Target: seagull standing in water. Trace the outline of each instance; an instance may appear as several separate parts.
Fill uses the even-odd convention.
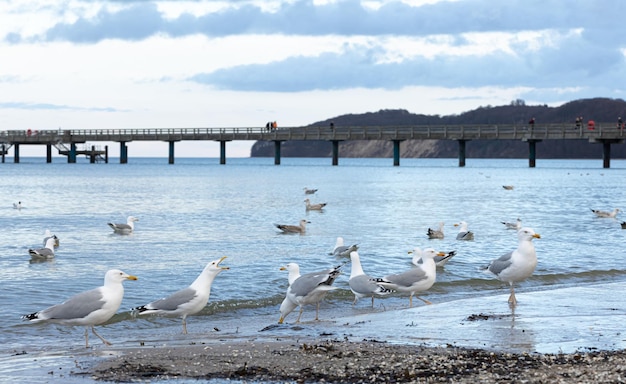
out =
[[[394,291],[376,283],[377,279],[374,278],[364,273],[360,260],[360,257],[357,251],[350,252],[351,264],[351,274],[349,280],[349,287],[355,296],[353,304],[354,306],[356,304],[359,298],[367,297],[371,297],[371,302],[373,308],[374,306],[374,300],[375,296],[382,297],[390,294]]]
[[[281,304],[280,309],[281,314],[278,323],[282,324],[287,315],[299,306],[300,310],[296,323],[299,322],[303,312],[304,305],[309,304],[316,304],[316,314],[315,321],[319,320],[319,308],[321,300],[325,297],[328,292],[335,289],[332,285],[337,277],[341,272],[340,270],[341,266],[317,272],[299,275],[299,266],[295,263],[290,263],[284,266],[279,269],[289,271],[289,286],[286,293],[286,297]]]
[[[517,305],[514,288],[514,283],[522,281],[531,276],[536,268],[537,262],[536,251],[532,240],[542,238],[539,234],[535,233],[533,229],[525,227],[518,230],[518,248],[503,255],[499,258],[493,261],[487,266],[486,271],[494,275],[498,280],[509,283],[510,287],[509,305],[513,308]]]
[[[306,224],[311,222],[304,219],[300,220],[299,225],[293,225],[273,224],[284,233],[297,233],[304,234],[306,231]]]
[[[412,299],[414,295],[428,305],[432,303],[416,295],[417,293],[425,291],[432,287],[436,279],[436,265],[434,261],[434,256],[444,256],[444,252],[438,252],[431,248],[426,248],[422,254],[422,263],[417,265],[409,270],[398,274],[387,275],[376,283],[390,289],[400,292],[407,292],[410,294],[409,299],[410,307],[412,307]]]
[[[22,319],[30,321],[34,323],[43,321],[60,324],[74,326],[85,326],[85,346],[89,347],[88,338],[88,331],[90,327],[93,334],[100,338],[105,345],[111,345],[111,343],[98,334],[95,330],[94,326],[104,323],[110,319],[116,313],[120,306],[124,295],[124,288],[122,282],[126,280],[137,280],[137,277],[127,274],[117,269],[113,269],[106,272],[103,286],[77,294],[60,304],[52,306],[41,311],[22,316]]]
[[[133,216],[128,216],[126,224],[121,223],[117,224],[113,223],[107,223],[114,231],[115,233],[124,234],[129,234],[133,232],[134,230],[134,222],[140,221],[139,220],[139,219]]]
[[[214,279],[221,272],[230,268],[218,265],[226,258],[225,256],[217,260],[208,263],[200,274],[189,287],[180,290],[167,297],[157,300],[145,305],[131,309],[140,315],[157,314],[173,317],[182,317],[183,334],[187,334],[186,321],[186,317],[199,312],[206,306],[210,296],[211,287]]]

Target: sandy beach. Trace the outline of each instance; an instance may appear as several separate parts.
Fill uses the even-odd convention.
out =
[[[404,310],[379,312],[348,318],[325,319],[297,324],[271,325],[259,330],[237,328],[237,333],[230,333],[226,329],[205,338],[188,338],[101,351],[99,361],[83,373],[96,380],[123,381],[181,379],[224,379],[251,382],[321,382],[344,383],[373,382],[426,382],[485,383],[508,382],[618,383],[626,381],[626,354],[621,330],[626,316],[617,296],[607,297],[606,292],[624,289],[620,284],[605,284],[579,290],[575,287],[547,292],[519,293],[520,305],[513,312],[507,305],[505,295],[416,307]],[[580,309],[567,304],[572,294],[586,299],[589,305]],[[552,295],[552,303],[562,303],[547,309],[541,303],[545,294]],[[473,308],[474,312],[468,314],[465,308]]]

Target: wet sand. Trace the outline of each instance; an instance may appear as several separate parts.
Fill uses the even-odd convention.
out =
[[[506,304],[507,295],[477,298],[400,310],[370,313],[358,316],[307,321],[300,324],[272,325],[259,330],[253,327],[240,329],[235,333],[225,329],[212,335],[181,337],[168,342],[156,341],[137,347],[103,350],[100,359],[86,372],[92,379],[118,381],[181,379],[223,379],[247,381],[318,382],[352,383],[359,382],[453,382],[457,383],[536,382],[568,382],[605,383],[626,381],[626,355],[622,331],[626,318],[620,295],[609,293],[623,291],[625,284],[604,284],[583,289],[575,287],[545,292],[518,293],[519,306],[513,312]],[[572,305],[571,297],[576,297],[576,305]]]

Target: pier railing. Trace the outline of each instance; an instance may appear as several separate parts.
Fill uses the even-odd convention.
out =
[[[565,124],[507,125],[437,125],[415,126],[323,126],[289,127],[273,129],[262,127],[186,128],[145,128],[123,129],[35,130],[16,130],[0,131],[0,143],[8,144],[81,143],[88,141],[111,141],[115,142],[152,141],[214,140],[219,141],[250,140],[424,140],[432,139],[441,140],[486,140],[490,139],[513,140],[567,140],[586,139],[591,141],[604,140],[624,140],[624,130],[615,123],[596,123],[591,127],[586,125],[577,126],[569,123]]]

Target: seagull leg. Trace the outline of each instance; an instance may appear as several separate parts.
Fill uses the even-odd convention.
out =
[[[374,297],[372,294],[372,308],[374,308]]]
[[[300,321],[301,316],[303,312],[303,308],[301,305],[300,308],[299,315],[296,321],[296,323],[299,323]]]
[[[416,296],[416,298],[417,298],[424,302],[425,304],[430,305],[433,303],[429,301],[420,297],[421,296]]]
[[[411,293],[410,298],[410,306],[408,307],[412,308],[412,303],[413,293]]]
[[[515,307],[517,305],[517,301],[515,295],[514,287],[512,283],[511,285],[511,292],[508,302],[511,307]]]
[[[316,315],[315,320],[318,321],[319,321],[319,312],[320,302],[317,302],[316,307]]]
[[[85,329],[85,336],[86,348],[88,348],[88,335],[89,327],[86,326]]]
[[[186,317],[184,317],[182,318],[183,334],[187,334],[186,321]]]
[[[96,332],[94,327],[92,326],[91,325],[91,329],[94,334],[95,335],[99,338],[101,339],[104,344],[109,346],[112,345],[112,344],[101,336]]]

